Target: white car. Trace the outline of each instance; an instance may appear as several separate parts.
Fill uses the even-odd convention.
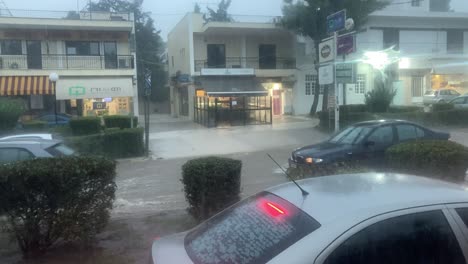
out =
[[[155,240],[152,247],[150,263],[164,264],[169,263],[284,263],[292,264],[299,263],[353,264],[358,263],[390,263],[407,264],[422,263],[459,264],[468,262],[468,190],[461,186],[437,180],[420,177],[397,174],[370,173],[366,174],[343,175],[320,177],[298,181],[299,185],[310,194],[304,196],[293,183],[287,183],[267,190],[240,202],[216,215],[190,231]]]
[[[21,139],[41,139],[50,140],[54,139],[54,136],[52,134],[44,133],[37,133],[35,134],[22,134],[7,136],[0,138],[0,140],[4,140]]]

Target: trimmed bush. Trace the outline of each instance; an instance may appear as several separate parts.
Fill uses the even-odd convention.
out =
[[[340,108],[340,113],[361,112],[367,112],[368,108],[365,104],[356,104],[352,105],[341,105]]]
[[[144,153],[144,144],[143,137],[144,131],[142,128],[124,129],[113,128],[105,130],[103,134],[98,134],[65,138],[68,145],[80,153],[84,154],[103,155],[107,157],[118,158],[124,158],[142,156]]]
[[[8,219],[6,228],[16,239],[21,250],[25,257],[34,257],[43,253],[58,240],[79,242],[85,244],[92,242],[95,235],[102,231],[108,222],[116,190],[115,178],[116,174],[116,165],[114,161],[98,157],[63,157],[65,158],[37,159],[0,166],[0,207]]]
[[[454,105],[449,103],[437,103],[432,105],[432,111],[434,112],[438,112],[452,110],[454,109]]]
[[[48,127],[48,123],[43,121],[33,120],[33,121],[22,122],[22,126],[25,131],[43,131],[47,129]]]
[[[189,211],[196,219],[201,220],[206,219],[240,200],[240,186],[242,162],[237,160],[215,157],[208,157],[191,160],[184,164],[182,168],[182,182],[184,185],[185,197],[189,204]]]
[[[72,131],[72,134],[76,136],[93,134],[100,133],[101,129],[101,119],[98,117],[84,117],[80,118],[70,119],[69,125]]]
[[[0,97],[0,133],[3,131],[7,132],[14,129],[21,115],[24,113],[25,109],[23,100],[19,99],[15,99]]]
[[[122,129],[127,128],[132,128],[132,118],[133,120],[133,127],[137,127],[138,123],[138,118],[136,117],[126,116],[116,115],[114,116],[104,116],[104,121],[106,129],[107,128],[118,128]]]
[[[369,167],[358,161],[351,161],[347,162],[339,162],[327,164],[319,164],[312,166],[300,166],[297,168],[288,168],[288,174],[296,180],[315,177],[344,174],[367,173],[373,171]]]
[[[367,106],[369,111],[375,113],[380,113],[387,112],[388,109],[396,94],[396,90],[385,88],[385,86],[381,85],[370,91],[365,95],[365,103]]]
[[[389,113],[408,113],[422,111],[423,109],[422,107],[418,106],[390,106],[388,110]]]
[[[386,160],[389,168],[400,172],[437,178],[454,181],[463,181],[468,167],[468,149],[462,145],[451,141],[434,141],[415,141],[399,144],[389,148],[386,152]]]

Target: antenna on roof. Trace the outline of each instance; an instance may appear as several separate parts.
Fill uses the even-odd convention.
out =
[[[290,180],[299,188],[303,196],[306,196],[310,194],[302,188],[287,172],[271,155],[267,153],[268,157],[277,165]]]
[[[11,12],[7,6],[4,2],[3,0],[0,0],[0,16],[13,16]]]

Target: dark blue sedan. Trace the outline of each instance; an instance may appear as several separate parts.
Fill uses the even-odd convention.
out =
[[[449,133],[437,132],[410,122],[398,120],[377,120],[358,123],[347,128],[334,135],[327,141],[317,144],[303,147],[295,150],[289,160],[289,164],[290,168],[295,168],[302,165],[309,165],[322,164],[354,160],[363,160],[371,162],[377,162],[383,160],[386,150],[393,145],[406,141],[422,139],[430,139],[447,140],[451,137]]]
[[[36,119],[47,123],[49,127],[67,125],[71,119],[71,116],[64,114],[59,114],[61,113],[57,114],[57,120],[54,114],[46,114],[41,116]]]

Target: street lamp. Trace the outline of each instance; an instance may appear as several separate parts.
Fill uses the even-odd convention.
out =
[[[58,125],[57,112],[57,94],[56,83],[59,79],[59,75],[56,73],[54,72],[49,75],[49,80],[52,82],[54,91],[55,98],[54,102],[54,106],[55,122],[56,126]]]

